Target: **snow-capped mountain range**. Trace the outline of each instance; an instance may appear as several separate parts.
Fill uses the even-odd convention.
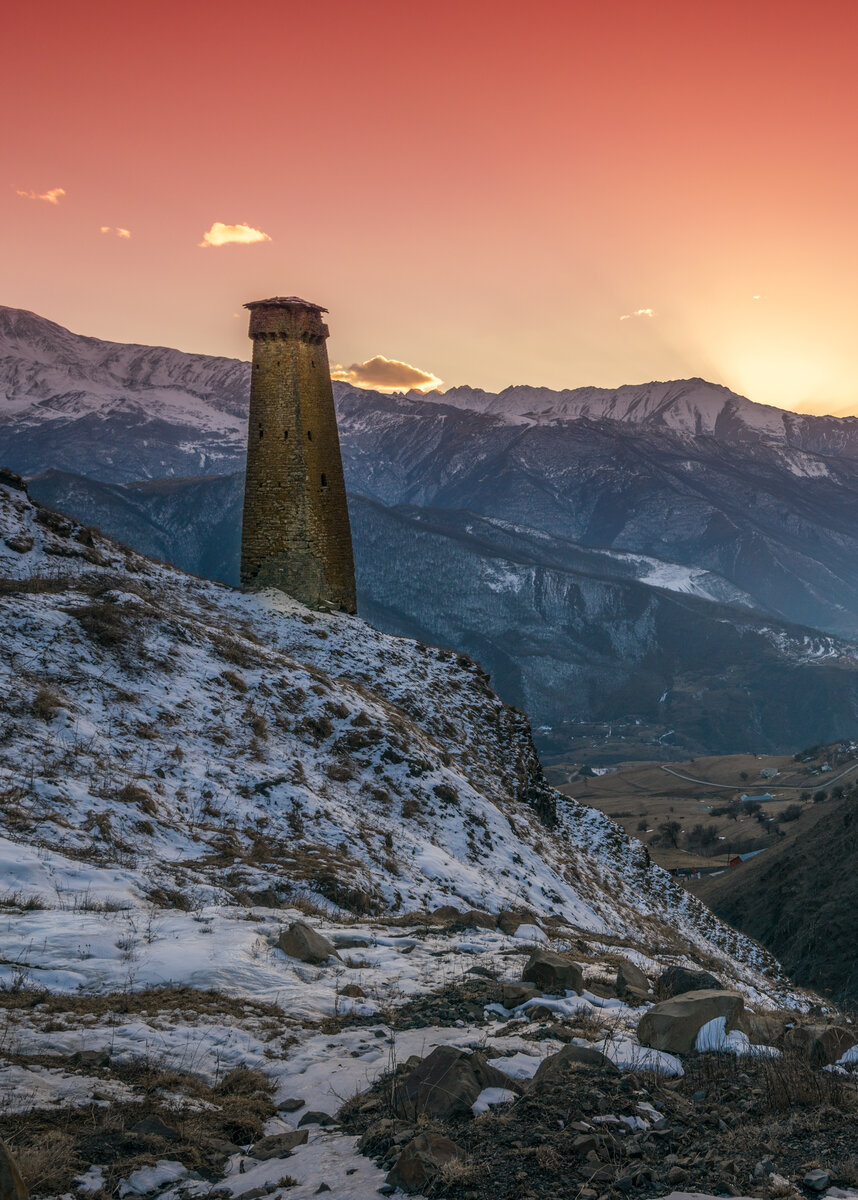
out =
[[[655,753],[674,740],[689,753],[735,749],[784,750],[816,740],[857,734],[853,639],[858,637],[858,421],[799,415],[758,405],[702,380],[559,392],[518,386],[495,395],[464,387],[434,396],[386,395],[337,384],[335,390],[354,532],[361,608],[382,628],[466,651],[481,660],[506,698],[530,712],[543,748],[560,752],[577,729],[596,723],[646,729]],[[33,314],[0,308],[0,461],[32,478],[32,493],[147,552],[204,575],[233,582],[236,578],[248,363],[81,338]],[[800,685],[792,683],[794,670],[810,672]]]

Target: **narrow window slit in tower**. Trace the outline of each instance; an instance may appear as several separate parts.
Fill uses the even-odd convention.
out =
[[[289,430],[284,430],[284,441],[288,439],[289,434]]]
[[[312,431],[308,430],[307,432],[307,436],[308,440],[312,440]]]
[[[325,473],[321,473],[321,485],[323,488],[327,487],[327,482]]]
[[[260,423],[258,433],[259,431],[259,438],[262,439],[264,434],[264,430],[262,424],[261,425]]]

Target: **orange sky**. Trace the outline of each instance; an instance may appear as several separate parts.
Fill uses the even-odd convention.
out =
[[[730,0],[718,4],[477,0],[310,0],[113,3],[16,4],[2,24],[2,303],[30,308],[85,334],[249,357],[243,301],[273,294],[299,294],[330,308],[331,361],[347,366],[380,356],[412,364],[444,381],[492,388],[523,382],[559,387],[702,375],[763,401],[821,411],[858,411],[858,102],[858,11],[852,3]],[[246,225],[269,239],[222,245],[220,226]]]

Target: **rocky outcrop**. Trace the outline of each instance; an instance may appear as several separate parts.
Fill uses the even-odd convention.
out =
[[[744,1008],[743,997],[737,992],[708,989],[688,992],[655,1005],[643,1015],[637,1029],[638,1039],[642,1045],[676,1054],[690,1053],[694,1048],[698,1033],[703,1026],[715,1018],[725,1017],[727,1031],[736,1027]]]
[[[533,984],[543,993],[561,995],[569,991],[574,991],[580,994],[583,990],[583,974],[581,968],[569,955],[545,950],[538,950],[533,953],[527,963],[522,974],[522,981]]]

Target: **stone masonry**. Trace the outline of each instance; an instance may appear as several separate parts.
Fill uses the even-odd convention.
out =
[[[351,613],[357,612],[351,533],[326,344],[328,329],[321,316],[327,310],[296,297],[276,298],[248,303],[253,350],[241,556],[241,583],[246,589],[278,588],[312,608],[327,607]]]

